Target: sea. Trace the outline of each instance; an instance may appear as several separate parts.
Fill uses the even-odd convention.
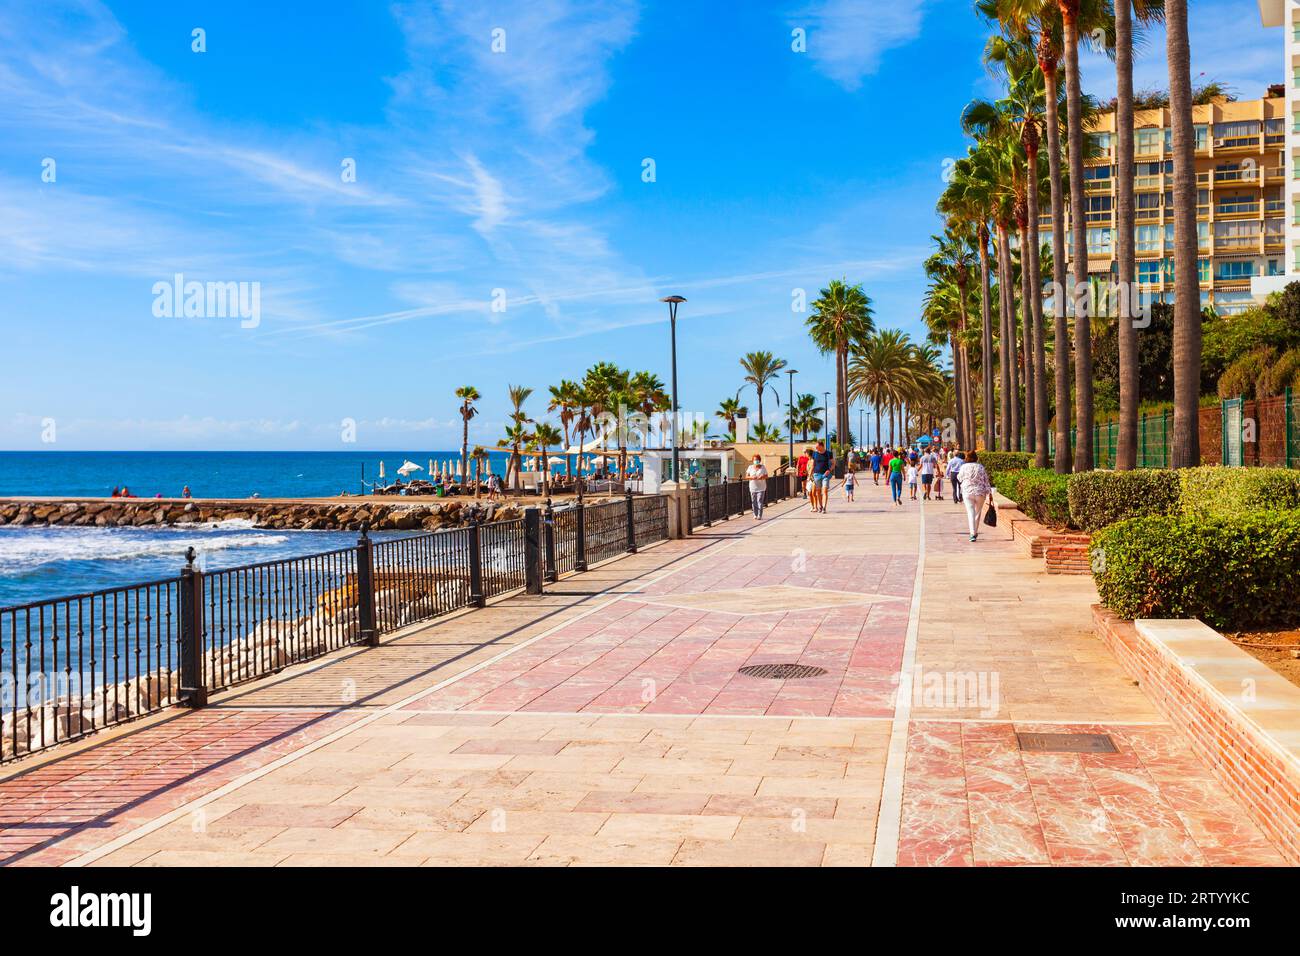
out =
[[[257,494],[262,498],[304,498],[369,493],[383,463],[387,482],[407,459],[422,466],[412,477],[423,477],[431,459],[436,466],[459,459],[459,450],[434,451],[278,452],[93,452],[71,451],[0,452],[0,497],[22,495],[108,497],[114,488],[125,486],[138,498],[178,497],[187,484],[195,498],[244,498]],[[175,576],[183,566],[186,549],[193,546],[210,570],[334,549],[356,543],[355,531],[261,531],[238,519],[200,528],[0,527],[0,608],[51,598]],[[493,473],[504,475],[508,454],[494,450],[489,456]],[[551,466],[561,470],[562,459]]]

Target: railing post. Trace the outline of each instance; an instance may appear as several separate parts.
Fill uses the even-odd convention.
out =
[[[554,523],[554,512],[551,499],[548,495],[543,513],[543,537],[545,552],[546,564],[544,579],[547,583],[553,583],[558,580],[558,573],[556,559],[556,545]]]
[[[637,552],[635,533],[634,500],[632,492],[629,490],[625,493],[626,509],[627,541],[627,553],[633,554]]]
[[[367,646],[378,646],[379,640],[375,602],[375,588],[373,554],[373,543],[368,536],[368,524],[363,523],[357,544],[356,557],[359,619],[361,643]]]
[[[704,495],[703,506],[704,525],[710,528],[712,523],[711,516],[710,486],[708,475],[706,474],[703,481],[703,487]]]
[[[469,605],[476,608],[484,608],[486,603],[483,580],[483,570],[481,536],[481,527],[482,523],[480,514],[475,514],[471,521],[468,531],[469,541]]]
[[[576,534],[575,563],[575,571],[584,572],[588,570],[588,565],[586,555],[585,508],[580,494],[579,496],[575,512]]]
[[[203,573],[194,567],[196,553],[193,547],[186,550],[186,565],[181,571],[179,596],[180,626],[179,662],[180,666],[180,698],[187,705],[194,708],[207,706],[208,696],[203,669],[204,596]]]
[[[529,507],[524,510],[525,551],[524,556],[526,593],[535,595],[543,593],[541,570],[541,513],[537,507]]]

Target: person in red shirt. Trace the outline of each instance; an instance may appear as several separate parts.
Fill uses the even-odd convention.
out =
[[[806,494],[806,486],[810,461],[809,452],[811,451],[806,448],[797,460],[797,472],[799,491]]]

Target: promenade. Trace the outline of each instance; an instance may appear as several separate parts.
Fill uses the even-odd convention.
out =
[[[224,694],[200,712],[172,711],[0,772],[0,858],[12,865],[1059,865],[1280,865],[1284,861],[1093,636],[1089,608],[1096,598],[1090,578],[1049,576],[999,529],[968,543],[963,511],[948,500],[890,506],[888,489],[867,483],[851,505],[836,490],[827,515],[813,515],[799,499],[773,507],[765,520],[737,519],[564,579],[539,597],[519,596],[395,634],[379,648],[346,651]],[[1016,733],[1108,734],[1115,754],[1022,751]],[[742,667],[796,663],[825,671],[807,679],[766,679],[739,673]]]

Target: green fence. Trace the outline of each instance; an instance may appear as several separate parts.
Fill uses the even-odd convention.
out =
[[[1241,397],[1223,400],[1219,407],[1219,435],[1213,434],[1213,407],[1205,409],[1200,421],[1202,450],[1212,455],[1218,441],[1220,462],[1225,466],[1264,465],[1300,469],[1300,391],[1288,388],[1280,395],[1248,402]],[[1172,411],[1140,417],[1138,422],[1137,443],[1137,466],[1143,468],[1169,468],[1171,463],[1173,420]],[[1118,421],[1095,425],[1093,430],[1095,466],[1104,469],[1114,469],[1119,437]],[[1049,435],[1049,456],[1055,457],[1055,434],[1053,430]],[[1070,429],[1071,447],[1077,446],[1076,429]]]

